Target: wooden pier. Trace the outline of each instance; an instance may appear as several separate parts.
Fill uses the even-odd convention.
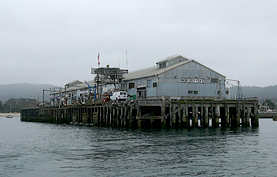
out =
[[[263,112],[259,113],[259,118],[270,118],[274,120],[275,122],[277,119],[277,112]]]
[[[82,104],[67,105],[56,107],[44,107],[24,109],[21,112],[21,121],[32,121],[36,122],[61,123],[83,125],[90,125],[104,127],[133,128],[178,128],[201,127],[250,127],[248,126],[259,127],[258,103],[257,99],[232,100],[200,99],[150,99],[130,101],[123,101],[100,103],[93,102]]]

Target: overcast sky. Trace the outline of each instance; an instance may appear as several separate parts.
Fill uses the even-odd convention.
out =
[[[108,63],[111,67],[127,68],[131,71],[155,65],[155,63],[171,55],[180,54],[184,55],[199,62],[231,79],[239,79],[243,86],[262,86],[277,85],[277,0],[271,0],[193,0],[130,0],[122,1],[64,0],[0,0],[0,44],[1,48],[0,55],[0,84],[23,83],[45,83],[61,86],[73,80],[92,80],[94,76],[90,74],[90,67],[97,67],[97,56],[100,51],[100,65],[105,67]],[[126,49],[128,64],[126,66]]]

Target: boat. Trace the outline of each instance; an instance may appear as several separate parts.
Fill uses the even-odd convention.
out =
[[[11,115],[7,115],[6,118],[13,118],[13,116]]]
[[[7,117],[5,118],[12,118],[14,117],[10,114],[9,114],[5,116]],[[11,114],[11,103],[10,105],[10,112]]]

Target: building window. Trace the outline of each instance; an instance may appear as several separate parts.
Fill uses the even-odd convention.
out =
[[[129,89],[135,88],[135,83],[129,83]]]
[[[147,80],[147,87],[151,87],[152,85],[152,80]]]
[[[218,83],[218,78],[211,78],[211,83]]]
[[[188,91],[188,94],[191,95],[197,95],[198,93],[198,91]]]
[[[162,63],[160,63],[159,66],[160,69],[163,68],[167,67],[166,66],[166,62]]]
[[[153,87],[157,87],[157,82],[155,82],[154,84],[153,82]]]

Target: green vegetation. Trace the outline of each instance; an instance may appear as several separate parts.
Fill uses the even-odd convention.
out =
[[[3,104],[1,100],[0,101],[0,113],[7,113],[11,111],[12,112],[20,112],[21,109],[33,107],[37,107],[38,105],[38,101],[36,99],[26,98],[21,98],[17,99],[13,98],[11,98],[8,100]]]
[[[42,102],[43,94],[43,89],[48,89],[56,87],[56,86],[48,84],[34,84],[22,83],[20,84],[15,84],[1,85],[0,83],[0,99],[2,102],[2,103],[6,102],[9,98],[27,98],[40,99]],[[45,100],[49,100],[49,92],[46,92],[44,96],[45,98]]]
[[[274,110],[275,108],[275,103],[274,103],[269,99],[265,100],[262,104],[264,106],[268,106],[269,109]]]

